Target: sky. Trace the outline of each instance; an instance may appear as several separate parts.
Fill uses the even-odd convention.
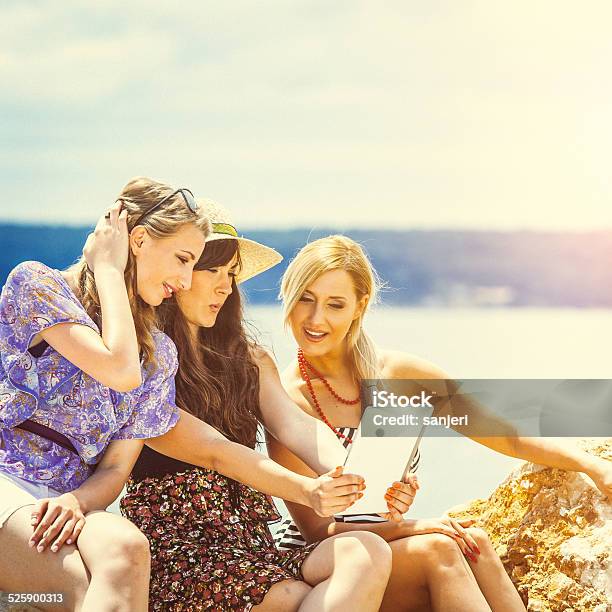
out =
[[[157,2],[108,0],[93,4],[72,0],[4,0],[0,5],[0,177],[3,193],[0,220],[74,224],[93,223],[132,176],[147,175],[193,191],[228,206],[240,228],[336,227],[582,230],[612,228],[610,153],[612,138],[612,61],[612,3],[594,0],[584,2],[473,0],[384,1],[258,0]]]

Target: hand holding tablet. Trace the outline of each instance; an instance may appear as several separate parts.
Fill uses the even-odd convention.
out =
[[[403,516],[409,509],[413,502],[417,492],[420,487],[416,474],[409,473],[403,482],[398,481],[393,482],[387,490],[385,497],[389,511],[380,515],[387,520],[399,522],[403,520]]]
[[[360,474],[364,478],[366,487],[363,497],[340,514],[345,515],[377,513],[389,520],[400,521],[412,503],[419,486],[416,476],[409,471],[414,465],[425,428],[421,419],[406,422],[401,429],[401,435],[397,435],[397,429],[393,427],[387,428],[383,425],[372,428],[371,424],[376,423],[375,417],[383,416],[388,412],[390,416],[394,416],[393,412],[378,408],[370,401],[362,416],[361,424],[354,436],[345,464],[345,471]],[[434,410],[433,406],[418,408],[422,416],[430,416]],[[365,436],[361,427],[365,422],[371,425],[365,427]],[[378,388],[369,385],[369,393]]]
[[[408,493],[416,493],[418,486],[414,474],[410,474],[409,469],[416,455],[422,435],[422,430],[416,437],[362,437],[359,429],[354,436],[350,451],[345,463],[345,472],[359,474],[364,478],[366,486],[363,497],[341,513],[341,515],[375,513],[385,514],[385,519],[402,520],[398,510],[391,511],[387,503],[387,497],[394,497],[390,500],[394,507],[401,507],[402,503],[409,505]],[[390,496],[387,492],[395,481],[398,485]]]

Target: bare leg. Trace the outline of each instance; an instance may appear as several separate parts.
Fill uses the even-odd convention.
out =
[[[302,573],[306,582],[314,588],[305,596],[299,609],[303,611],[334,611],[359,610],[360,612],[375,611],[379,609],[391,570],[391,552],[387,542],[371,532],[349,532],[328,538],[321,542],[306,559],[302,567]]]
[[[64,545],[56,554],[48,550],[39,554],[35,548],[29,548],[28,543],[33,531],[30,525],[32,506],[26,506],[16,511],[5,523],[0,530],[0,589],[6,592],[29,592],[62,593],[64,600],[62,604],[37,604],[39,608],[47,610],[83,610],[83,603],[89,584],[88,573],[79,552],[75,546]]]
[[[306,583],[299,581],[287,579],[273,585],[268,592],[261,604],[253,607],[253,610],[257,612],[298,612],[304,599],[313,588]]]
[[[393,555],[393,563],[391,575],[381,608],[381,612],[418,611],[431,610],[445,612],[449,610],[456,612],[487,612],[491,610],[460,550],[454,540],[445,535],[432,533],[398,539],[390,543]]]
[[[506,572],[500,559],[493,547],[486,532],[479,528],[472,527],[467,529],[475,540],[481,552],[476,563],[469,561],[469,565],[481,590],[493,612],[525,612],[525,607],[520,596]]]
[[[85,526],[79,537],[78,546],[81,555],[91,575],[91,582],[85,598],[85,606],[94,610],[122,611],[127,609],[131,612],[146,611],[148,607],[148,595],[150,571],[150,556],[148,540],[132,523],[125,519],[107,512],[88,513]]]
[[[138,611],[147,609],[150,559],[147,540],[129,520],[104,512],[90,513],[78,541],[78,547],[64,545],[57,554],[47,549],[42,554],[27,545],[32,532],[30,522],[32,506],[27,506],[15,512],[0,529],[0,588],[8,592],[35,592],[62,593],[65,601],[60,605],[37,606],[52,610],[75,610],[83,612],[106,612],[122,610]]]

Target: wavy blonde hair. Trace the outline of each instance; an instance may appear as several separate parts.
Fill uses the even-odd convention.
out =
[[[156,309],[142,300],[137,293],[137,276],[136,261],[130,250],[124,275],[138,342],[146,366],[155,365],[155,344],[151,333],[157,324]],[[211,228],[209,220],[199,211],[195,215],[186,205],[179,193],[160,208],[147,216],[140,223],[152,237],[158,239],[171,236],[186,224],[193,224],[202,231],[205,238],[210,234]],[[132,230],[136,221],[162,199],[174,191],[170,185],[144,177],[136,177],[129,181],[116,199],[123,202],[122,209],[127,211],[127,220],[128,232]],[[102,322],[100,302],[93,275],[82,256],[78,261],[68,268],[78,280],[78,297],[87,312],[101,330]]]
[[[334,270],[344,270],[351,276],[358,301],[368,295],[365,307],[359,317],[353,321],[347,334],[349,356],[355,376],[359,379],[378,379],[378,357],[375,345],[363,329],[362,322],[369,305],[377,302],[380,285],[380,280],[363,247],[349,237],[341,235],[332,235],[312,242],[303,247],[291,261],[281,280],[281,287],[279,296],[282,300],[285,326],[289,324],[289,316],[308,286],[317,280],[323,273]]]

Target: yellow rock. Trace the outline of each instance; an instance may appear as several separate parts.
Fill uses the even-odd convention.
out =
[[[449,515],[460,518],[474,517],[479,525],[486,530],[508,573],[530,612],[612,612],[612,502],[605,499],[590,479],[584,474],[545,467],[525,462],[513,470],[487,500],[479,499],[448,511]],[[612,459],[612,440],[582,440],[581,444],[587,451]]]

